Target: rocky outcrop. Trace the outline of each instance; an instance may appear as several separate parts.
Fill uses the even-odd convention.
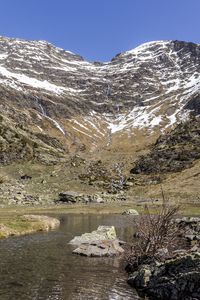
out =
[[[54,202],[59,203],[69,203],[73,204],[78,203],[103,203],[104,201],[102,197],[98,194],[89,195],[75,192],[71,191],[66,191],[68,192],[63,192],[59,193],[59,199]]]
[[[51,137],[46,134],[42,134],[38,135],[32,131],[21,124],[17,124],[10,119],[0,116],[0,164],[6,165],[12,162],[23,162],[30,161],[43,163],[49,165],[56,164],[54,163],[62,162],[66,154],[62,145],[56,138]],[[43,138],[45,135],[45,139]]]
[[[189,242],[193,244],[196,242],[196,243],[200,243],[200,218],[198,217],[183,217],[185,218],[176,219],[174,222],[176,223],[180,230],[180,236],[181,236],[187,240]]]
[[[197,116],[200,115],[200,94],[198,94],[196,95],[189,100],[187,104],[186,104],[184,108],[187,109],[189,109],[192,113],[192,114]]]
[[[41,205],[45,202],[44,201],[43,197],[42,197],[37,194],[30,194],[26,189],[27,187],[25,182],[21,180],[20,180],[4,178],[1,180],[3,181],[0,185],[0,203],[4,205],[11,205],[30,206],[34,206]],[[54,203],[52,199],[51,198],[46,201],[46,204],[52,204]]]
[[[132,168],[130,172],[133,174],[144,174],[148,175],[155,174],[161,174],[165,173],[182,171],[183,169],[191,167],[193,165],[194,161],[200,158],[200,117],[194,118],[193,116],[191,119],[184,123],[179,124],[175,129],[168,134],[160,136],[148,154],[140,157],[136,162],[134,168]]]
[[[200,299],[200,255],[199,251],[194,253],[168,260],[163,263],[159,263],[155,261],[150,264],[143,264],[139,266],[137,270],[134,270],[129,276],[128,283],[132,286],[137,289],[145,295],[151,300],[191,300]]]
[[[91,203],[95,204],[103,203],[107,202],[107,203],[119,201],[119,202],[124,201],[126,201],[126,195],[122,192],[121,192],[117,194],[107,193],[109,192],[90,194],[85,194],[72,191],[65,191],[67,192],[63,192],[59,193],[58,198],[55,202],[57,204],[61,204],[65,203],[69,204],[84,203],[86,204]]]
[[[184,217],[182,218],[172,220],[173,225],[177,228],[177,237],[173,243],[175,247],[164,248],[158,249],[154,255],[131,255],[126,270],[129,274],[128,283],[151,300],[183,300],[181,299],[191,300],[200,299],[200,217]]]

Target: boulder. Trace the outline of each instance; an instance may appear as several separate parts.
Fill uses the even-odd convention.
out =
[[[114,256],[122,254],[125,250],[120,246],[125,243],[118,240],[116,236],[115,226],[99,226],[97,230],[90,233],[86,233],[80,236],[77,236],[72,239],[69,243],[73,245],[78,245],[78,249],[77,247],[72,253],[77,254],[91,257]]]
[[[116,256],[121,254],[125,251],[124,250],[120,245],[120,242],[116,239],[112,240],[106,240],[98,242],[99,241],[96,242],[81,244],[78,248],[73,251],[74,254],[77,254],[90,257],[95,257],[112,256]]]
[[[115,228],[114,226],[99,226],[98,229],[90,233],[86,233],[79,236],[74,237],[69,243],[73,245],[80,245],[85,243],[89,243],[98,242],[106,240],[113,240],[117,238]]]
[[[75,192],[67,191],[68,192],[63,192],[59,193],[59,200],[60,202],[75,203],[78,201],[79,195],[79,194]]]
[[[131,215],[138,216],[139,214],[137,210],[133,209],[128,209],[126,210],[121,214],[126,215]]]
[[[105,202],[103,198],[98,194],[94,194],[92,197],[91,202],[96,203],[104,203]]]
[[[32,178],[33,177],[26,174],[24,176],[23,174],[20,178],[23,180],[31,180]]]

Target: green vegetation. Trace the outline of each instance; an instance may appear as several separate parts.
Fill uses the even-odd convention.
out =
[[[48,231],[48,230],[56,227],[57,225],[57,221],[58,220],[43,216],[35,216],[35,214],[33,219],[33,215],[23,215],[24,211],[19,209],[20,210],[13,210],[9,208],[10,209],[2,209],[0,212],[0,238],[5,238],[11,236],[16,236],[28,234],[39,231]]]

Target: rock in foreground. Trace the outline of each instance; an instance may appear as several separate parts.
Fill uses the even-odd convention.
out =
[[[112,256],[116,256],[121,254],[125,251],[124,250],[121,246],[119,241],[116,239],[114,240],[106,240],[98,242],[96,242],[81,244],[78,248],[73,251],[73,253],[85,256],[94,257]]]
[[[173,259],[168,260],[163,263],[143,264],[138,267],[138,269],[132,272],[129,277],[128,282],[133,287],[147,295],[149,300],[185,300],[200,299],[200,252],[194,252],[196,253],[189,254]]]
[[[104,256],[114,256],[122,254],[125,250],[121,247],[121,243],[117,238],[115,228],[114,226],[99,226],[97,230],[90,233],[86,233],[80,236],[77,236],[69,242],[73,245],[78,245],[78,249],[77,247],[73,252],[73,253],[85,256],[101,257]]]

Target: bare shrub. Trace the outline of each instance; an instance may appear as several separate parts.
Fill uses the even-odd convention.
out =
[[[160,251],[165,253],[170,254],[178,244],[178,238],[180,231],[176,224],[173,220],[180,210],[180,205],[169,205],[163,197],[163,202],[161,206],[155,210],[153,214],[151,213],[148,205],[145,205],[144,209],[144,213],[140,216],[136,222],[136,231],[137,239],[131,248],[131,253],[129,254],[128,261],[136,262],[147,258],[156,259],[160,256]]]

